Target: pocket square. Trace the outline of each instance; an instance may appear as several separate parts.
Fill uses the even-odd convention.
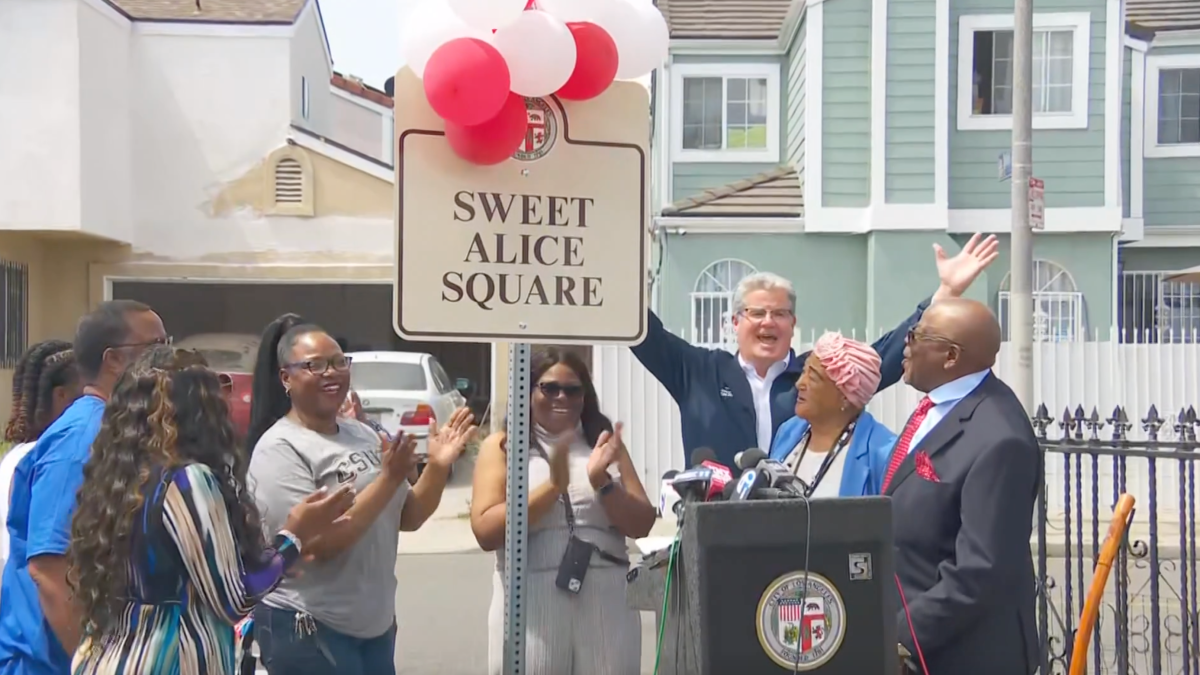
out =
[[[940,479],[935,470],[928,454],[923,451],[919,451],[914,457],[915,465],[915,470],[918,476],[923,479],[932,482],[939,483]]]

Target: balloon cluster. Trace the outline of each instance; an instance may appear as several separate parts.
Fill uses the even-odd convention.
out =
[[[496,164],[508,160],[525,138],[527,123],[525,99],[556,95],[561,99],[581,101],[600,96],[615,79],[635,79],[649,74],[666,59],[669,38],[666,22],[651,0],[421,0],[410,16],[403,41],[406,64],[422,80],[429,106],[445,121],[446,140],[459,157],[480,165]]]

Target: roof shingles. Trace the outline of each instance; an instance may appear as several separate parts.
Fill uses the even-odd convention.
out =
[[[259,23],[270,24],[293,23],[308,0],[105,0],[110,4],[134,20],[228,23]]]
[[[795,169],[789,166],[780,166],[749,178],[705,191],[698,195],[677,201],[662,211],[663,216],[706,217],[740,217],[789,218],[804,217],[803,187]]]
[[[659,7],[668,23],[671,39],[776,39],[793,0],[659,0]]]

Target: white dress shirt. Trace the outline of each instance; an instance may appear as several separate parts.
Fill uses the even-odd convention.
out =
[[[963,376],[957,379],[942,385],[929,392],[928,397],[933,404],[927,415],[915,433],[908,448],[909,452],[918,447],[921,441],[955,406],[960,401],[976,389],[991,372],[990,369]]]
[[[756,435],[758,447],[765,452],[770,452],[772,438],[771,389],[774,381],[786,369],[791,357],[790,352],[788,357],[770,366],[764,376],[759,376],[755,367],[738,355],[738,361],[746,375],[751,389],[756,417]]]
[[[801,459],[800,454],[808,440],[807,435],[797,444],[789,454],[784,463],[795,475],[804,481],[806,485],[811,486],[829,454],[828,452],[818,452],[806,451]],[[846,461],[847,449],[843,447],[830,464],[816,489],[811,496],[815,498],[831,498],[840,496],[840,487]]]

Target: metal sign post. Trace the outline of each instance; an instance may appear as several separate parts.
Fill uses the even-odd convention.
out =
[[[648,328],[646,285],[649,264],[648,217],[648,92],[640,83],[616,82],[599,97],[581,102],[526,98],[526,138],[510,159],[492,166],[475,165],[458,158],[445,138],[444,123],[428,104],[421,80],[406,67],[395,76],[396,268],[392,325],[400,336],[412,341],[509,342],[506,518],[504,556],[506,598],[504,675],[524,675],[526,648],[526,566],[529,547],[528,480],[533,419],[530,408],[532,344],[639,344]]]
[[[509,388],[507,446],[507,478],[505,548],[506,591],[504,671],[505,675],[523,675],[525,650],[525,615],[524,611],[526,550],[528,541],[528,457],[532,423],[530,411],[532,347],[527,343],[513,343],[509,349]]]

